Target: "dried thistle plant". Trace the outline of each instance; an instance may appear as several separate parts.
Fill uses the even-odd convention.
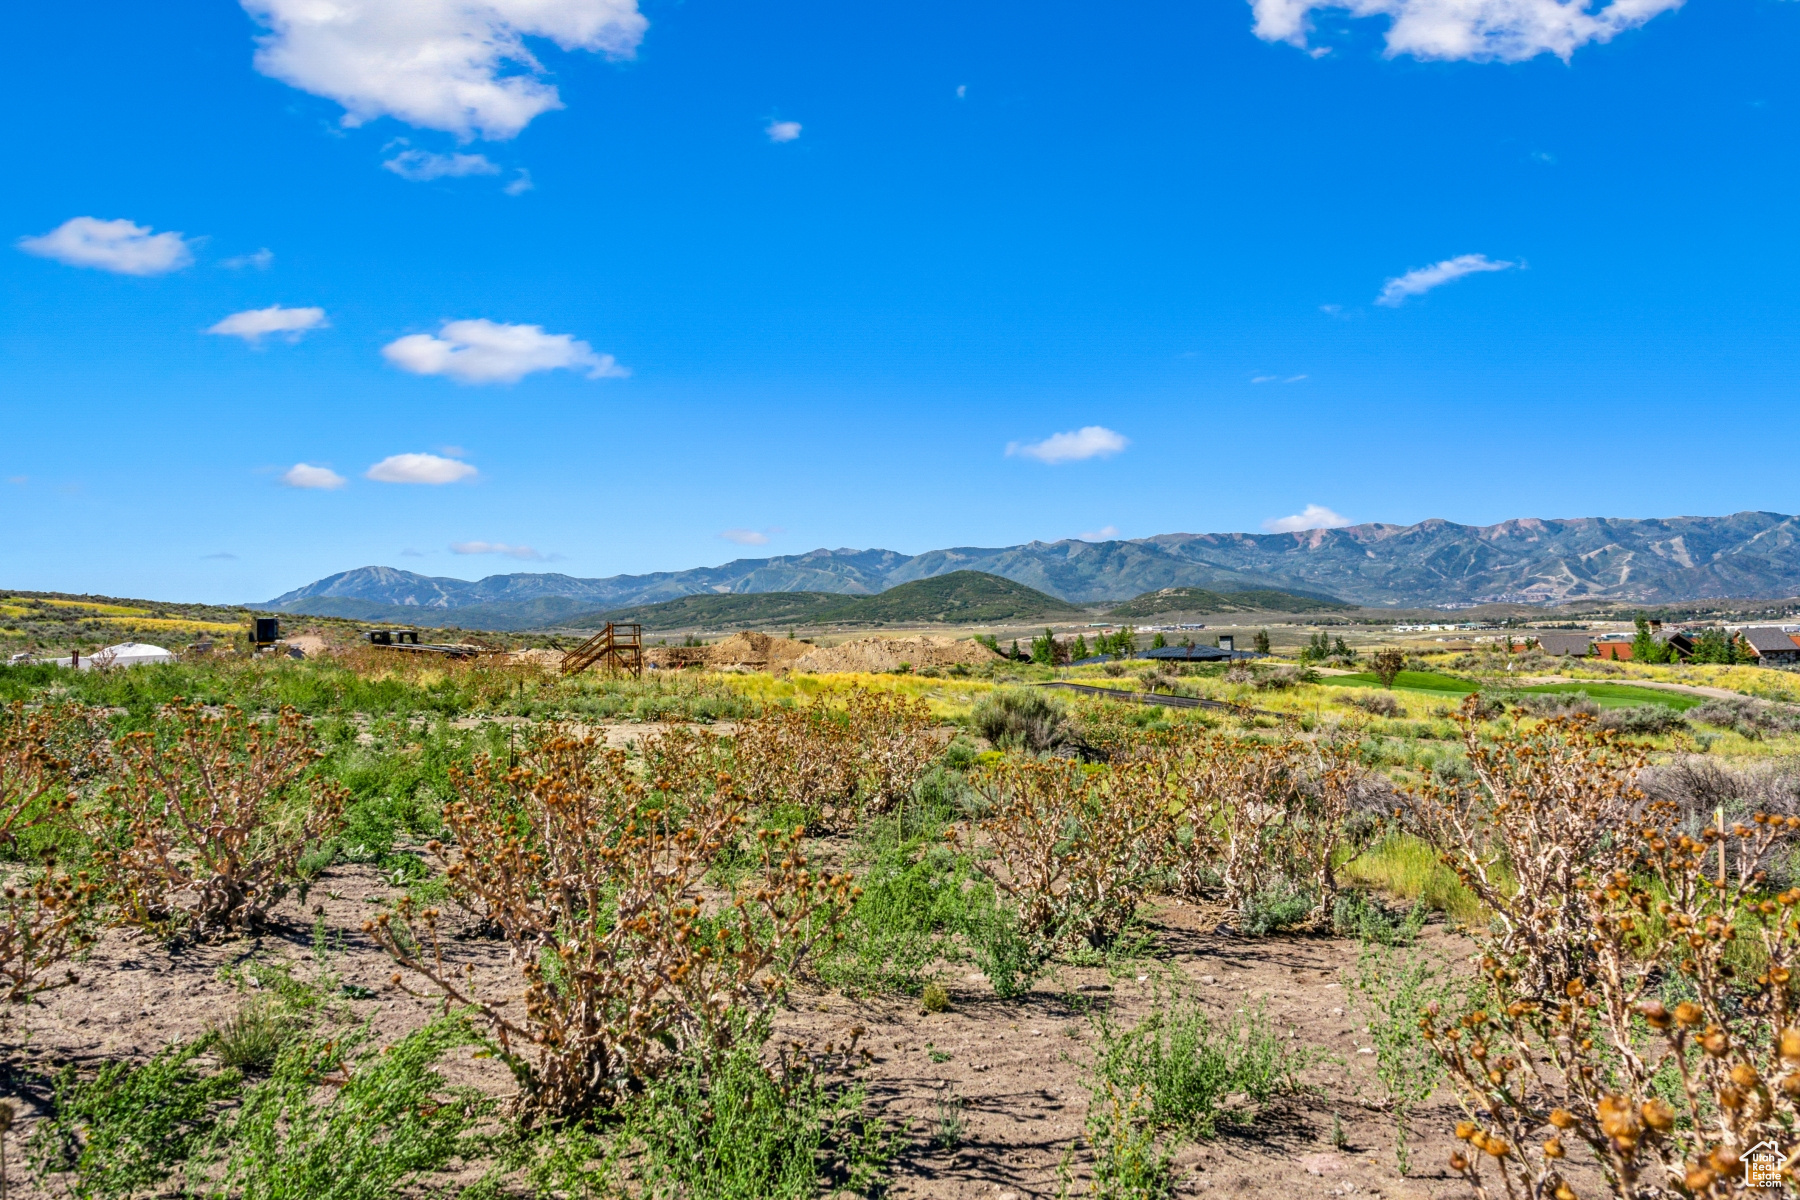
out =
[[[119,921],[167,936],[180,932],[202,941],[254,930],[298,878],[298,860],[340,828],[345,791],[329,780],[304,776],[319,755],[300,714],[283,709],[272,728],[251,723],[233,707],[215,713],[177,702],[161,711],[161,730],[128,734],[118,745],[116,779],[107,789],[107,802],[87,813],[88,831],[100,848],[93,861],[117,906]]]
[[[485,1016],[522,1087],[517,1107],[525,1120],[575,1118],[603,1108],[687,1058],[725,1052],[746,1023],[783,993],[787,980],[817,946],[831,939],[854,894],[848,876],[815,875],[800,850],[801,831],[759,831],[753,839],[759,868],[741,883],[719,889],[706,882],[716,865],[741,851],[749,800],[729,775],[711,772],[713,748],[693,738],[662,739],[645,747],[650,777],[636,775],[624,754],[554,725],[533,736],[510,771],[484,759],[454,780],[458,795],[443,814],[453,844],[432,843],[454,902],[503,936],[525,987],[521,1007],[516,989],[487,983],[446,958],[441,912],[408,902],[364,926],[404,969],[428,981],[448,1003],[473,1005]]]
[[[888,812],[903,800],[940,750],[928,704],[908,697],[851,688],[838,706],[822,701],[806,708],[779,708],[740,727],[734,739],[734,773],[745,793],[761,807],[791,803],[828,827],[852,826],[860,814]]]
[[[994,855],[977,864],[1018,906],[1021,930],[1046,954],[1077,945],[1104,947],[1124,929],[1162,869],[1162,832],[1168,814],[1158,779],[1142,765],[1123,765],[1091,774],[1070,760],[1008,758],[986,769],[977,783],[987,802],[987,816],[980,824]]]
[[[1432,1011],[1420,1026],[1444,1063],[1470,1117],[1455,1132],[1468,1146],[1449,1160],[1480,1196],[1570,1199],[1569,1162],[1586,1156],[1597,1165],[1612,1196],[1633,1200],[1739,1194],[1751,1169],[1791,1192],[1800,1146],[1800,1034],[1795,1012],[1800,936],[1800,888],[1772,893],[1761,864],[1800,833],[1800,819],[1760,814],[1725,831],[1683,832],[1675,805],[1646,801],[1630,782],[1639,755],[1579,717],[1504,732],[1487,746],[1469,736],[1480,794],[1421,797],[1419,812],[1449,861],[1494,911],[1494,926],[1479,932],[1481,993],[1455,1014]],[[1517,890],[1501,886],[1496,868],[1503,854],[1517,872]]]
[[[0,888],[0,997],[11,1003],[75,980],[71,972],[53,981],[51,971],[91,940],[85,925],[95,889],[85,876],[58,872],[53,855],[47,852],[39,871],[24,870]],[[70,802],[63,788],[70,764],[53,752],[71,722],[85,724],[87,713],[70,708],[29,712],[17,701],[0,715],[0,841],[11,848],[24,828],[66,820]]]

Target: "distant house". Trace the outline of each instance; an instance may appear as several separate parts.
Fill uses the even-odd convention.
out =
[[[1742,644],[1747,647],[1760,666],[1789,666],[1800,663],[1800,641],[1780,628],[1772,626],[1752,626],[1741,629],[1739,635]]]
[[[1253,652],[1198,645],[1193,647],[1179,646],[1165,646],[1140,652],[1133,657],[1161,661],[1188,662],[1220,662],[1258,658],[1262,656]]]
[[[1594,643],[1593,648],[1595,656],[1601,659],[1617,661],[1626,661],[1633,657],[1631,640],[1599,640]]]
[[[1633,651],[1634,639],[1631,635],[1616,634],[1603,636],[1593,642],[1593,653],[1598,658],[1619,661],[1630,661],[1634,656]],[[1694,642],[1688,634],[1681,632],[1666,634],[1655,632],[1651,635],[1656,642],[1663,644],[1672,652],[1676,660],[1684,662],[1691,658],[1694,651]]]
[[[1587,657],[1594,653],[1594,638],[1586,632],[1545,632],[1537,635],[1538,648],[1546,654],[1556,656]]]

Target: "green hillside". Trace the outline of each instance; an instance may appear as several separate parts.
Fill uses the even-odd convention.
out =
[[[819,612],[841,607],[847,597],[825,592],[772,592],[764,593],[701,593],[663,602],[583,615],[565,624],[576,628],[599,627],[610,621],[638,622],[650,629],[774,625],[815,622]]]
[[[1145,593],[1109,611],[1107,615],[1119,618],[1146,618],[1168,613],[1280,612],[1295,613],[1339,611],[1353,611],[1359,606],[1331,598],[1271,590],[1220,592],[1190,587],[1173,587]]]
[[[586,616],[570,623],[578,627],[596,627],[608,621],[637,621],[654,630],[679,628],[806,624],[875,625],[927,622],[957,624],[983,623],[1083,614],[1086,610],[1018,583],[982,572],[964,570],[896,586],[876,595],[860,596],[813,592],[703,593],[650,605],[642,605]]]
[[[978,623],[1004,621],[1029,617],[1085,614],[1088,610],[1009,579],[979,571],[963,570],[902,584],[867,598],[855,598],[863,620],[884,622],[929,621],[948,623]]]
[[[526,600],[483,603],[450,608],[388,604],[358,598],[325,596],[307,598],[281,604],[256,606],[262,610],[280,614],[302,614],[373,623],[495,631],[521,631],[569,624],[571,618],[594,613],[594,603],[561,596],[538,597]]]

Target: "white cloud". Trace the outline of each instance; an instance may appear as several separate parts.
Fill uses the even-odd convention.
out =
[[[588,343],[567,334],[546,334],[540,325],[501,324],[484,319],[447,321],[438,335],[416,334],[402,337],[384,347],[383,354],[394,365],[418,375],[444,375],[463,383],[515,382],[532,372],[560,369],[584,369],[589,379],[625,377],[630,373],[610,355],[596,354]]]
[[[1567,61],[1576,49],[1593,42],[1604,42],[1680,6],[1683,0],[1619,0],[1590,11],[1590,0],[1251,0],[1256,35],[1268,41],[1283,41],[1305,49],[1312,10],[1342,10],[1354,17],[1388,16],[1387,53],[1390,57],[1405,54],[1421,59],[1517,62],[1548,53]]]
[[[1399,306],[1409,297],[1423,294],[1432,289],[1470,274],[1510,270],[1520,265],[1514,262],[1490,260],[1481,254],[1468,254],[1439,262],[1427,267],[1410,270],[1401,276],[1388,279],[1374,303],[1391,307]]]
[[[481,541],[465,541],[451,544],[449,548],[453,553],[460,555],[498,555],[525,560],[544,560],[548,556],[529,546]]]
[[[1088,426],[1076,431],[1056,433],[1040,442],[1025,444],[1016,442],[1007,444],[1006,455],[1027,457],[1049,464],[1083,460],[1098,457],[1104,458],[1120,452],[1129,445],[1129,440],[1119,433],[1100,426]]]
[[[244,311],[230,315],[204,331],[210,334],[240,337],[251,345],[258,345],[263,337],[273,334],[283,334],[289,342],[295,342],[307,331],[327,326],[325,310],[317,307],[287,308],[275,305],[265,309]]]
[[[633,0],[241,0],[244,9],[268,29],[257,40],[256,69],[298,89],[334,100],[346,109],[342,124],[353,127],[386,115],[419,127],[498,140],[512,138],[539,114],[563,107],[556,88],[545,81],[545,69],[523,42],[526,37],[548,38],[566,51],[587,50],[617,59],[632,57],[648,25]]]
[[[476,469],[470,464],[453,459],[425,453],[403,453],[386,458],[370,467],[364,476],[370,480],[387,483],[441,485],[455,482],[476,475]]]
[[[1288,383],[1296,383],[1309,378],[1305,373],[1291,376],[1284,377],[1276,375],[1260,375],[1251,378],[1250,383],[1255,384],[1261,384],[1273,382]]]
[[[441,178],[500,174],[501,167],[483,155],[461,153],[441,154],[415,148],[402,151],[382,163],[383,168],[409,181],[422,182]]]
[[[765,132],[771,142],[776,143],[784,143],[791,142],[799,138],[803,128],[800,123],[792,121],[771,121],[765,128]]]
[[[236,553],[228,552],[216,552],[201,556],[201,560],[237,560],[239,557]]]
[[[734,528],[722,531],[718,536],[723,539],[738,545],[759,546],[768,544],[770,540],[768,534],[755,530]]]
[[[291,467],[281,475],[280,480],[286,486],[302,489],[325,490],[336,490],[346,485],[346,479],[328,467],[312,465],[302,462]]]
[[[91,217],[74,217],[45,235],[21,238],[17,244],[25,252],[76,266],[97,268],[117,273],[144,276],[160,274],[186,267],[193,261],[191,244],[178,232],[152,233],[152,229],[124,219],[104,220]]]
[[[1265,530],[1272,533],[1294,532],[1318,529],[1340,528],[1353,524],[1351,520],[1326,507],[1315,504],[1309,504],[1298,514],[1266,520],[1261,524]]]
[[[965,99],[967,94],[967,85],[958,85],[955,94],[958,99]]]
[[[1108,524],[1098,530],[1076,534],[1076,540],[1090,542],[1100,542],[1114,540],[1121,536],[1121,531],[1114,525]]]
[[[220,261],[219,266],[235,270],[251,267],[260,270],[266,270],[273,263],[274,253],[265,247],[251,254],[230,257]]]
[[[518,167],[516,177],[502,188],[503,193],[509,196],[517,196],[534,189],[535,185],[528,169]]]

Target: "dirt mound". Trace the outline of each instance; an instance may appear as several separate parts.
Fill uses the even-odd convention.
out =
[[[938,636],[919,636],[900,638],[874,636],[846,642],[836,646],[814,648],[791,664],[793,669],[802,673],[875,672],[893,671],[904,663],[915,669],[961,665],[977,665],[998,660],[1000,656],[975,641]]]
[[[737,666],[776,668],[789,666],[815,647],[797,640],[744,630],[706,648],[706,661],[710,667]]]
[[[284,645],[300,650],[302,655],[307,658],[314,658],[329,652],[331,648],[322,636],[308,634],[289,636],[282,641]]]

